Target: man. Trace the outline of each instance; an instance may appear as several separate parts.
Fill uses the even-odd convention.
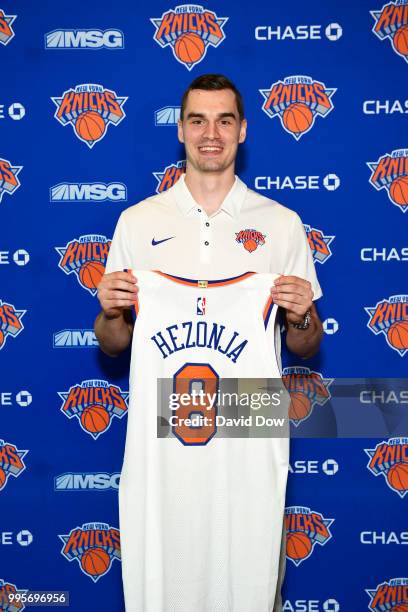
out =
[[[162,270],[170,274],[196,279],[223,279],[249,271],[280,273],[270,290],[274,303],[281,307],[287,328],[286,342],[289,349],[303,359],[317,353],[322,336],[322,326],[312,299],[321,297],[321,289],[317,280],[310,250],[302,224],[296,213],[250,190],[234,173],[238,145],[245,141],[247,125],[240,93],[226,77],[219,75],[204,75],[194,80],[183,96],[177,137],[184,144],[186,152],[186,171],[172,188],[123,211],[116,227],[104,275],[98,288],[98,295],[102,309],[95,322],[95,331],[102,350],[110,356],[116,356],[130,344],[133,330],[132,306],[136,303],[138,291],[137,280],[131,270]],[[276,352],[280,356],[280,329],[276,325],[275,334]],[[280,587],[272,610],[281,611]],[[282,542],[280,583],[283,577],[284,559],[284,546]],[[265,609],[258,612],[272,612]]]

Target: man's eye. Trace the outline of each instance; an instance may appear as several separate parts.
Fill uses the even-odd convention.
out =
[[[203,121],[200,119],[195,119],[197,120],[193,120],[192,123],[195,124],[201,124]]]
[[[231,121],[226,119],[224,120],[223,120],[220,122],[224,125],[230,125],[231,123]]]

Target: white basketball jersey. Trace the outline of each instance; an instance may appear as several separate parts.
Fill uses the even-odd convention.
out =
[[[123,583],[127,612],[272,612],[277,580],[289,454],[288,437],[220,437],[216,427],[171,427],[168,437],[159,438],[157,432],[157,378],[172,379],[175,391],[192,388],[190,384],[203,384],[215,389],[219,380],[225,378],[281,378],[274,343],[274,326],[277,308],[272,302],[270,290],[277,275],[248,273],[225,280],[190,280],[159,272],[135,270],[139,288],[137,314],[133,335],[130,374],[130,402],[124,460],[119,489],[119,501]]]

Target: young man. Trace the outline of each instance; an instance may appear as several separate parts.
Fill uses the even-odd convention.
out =
[[[172,188],[123,211],[116,227],[105,272],[98,288],[98,296],[102,309],[95,322],[95,331],[102,350],[110,356],[116,356],[130,344],[133,330],[131,310],[137,299],[138,285],[132,270],[161,270],[170,274],[192,279],[225,279],[249,271],[279,273],[279,277],[270,289],[274,303],[281,307],[287,327],[286,343],[289,349],[303,359],[317,352],[322,336],[322,326],[313,301],[321,296],[321,289],[317,280],[310,250],[302,224],[296,213],[250,190],[234,173],[238,146],[245,141],[247,127],[241,95],[232,83],[223,75],[204,75],[194,80],[183,96],[177,137],[186,147],[186,171]],[[262,609],[254,608],[246,612],[276,612],[281,610],[280,586],[284,565],[284,546],[282,542],[280,572],[275,602]],[[275,325],[275,350],[280,356],[280,329]],[[156,612],[156,608],[146,606],[146,612]],[[134,612],[130,602],[126,601],[127,610]],[[203,603],[202,611],[211,612]]]

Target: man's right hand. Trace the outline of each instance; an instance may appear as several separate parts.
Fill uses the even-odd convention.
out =
[[[125,309],[131,309],[137,299],[137,295],[139,290],[137,284],[137,279],[130,269],[126,272],[115,272],[104,274],[98,286],[97,291],[98,298],[105,317],[109,319],[114,319],[120,317]]]

